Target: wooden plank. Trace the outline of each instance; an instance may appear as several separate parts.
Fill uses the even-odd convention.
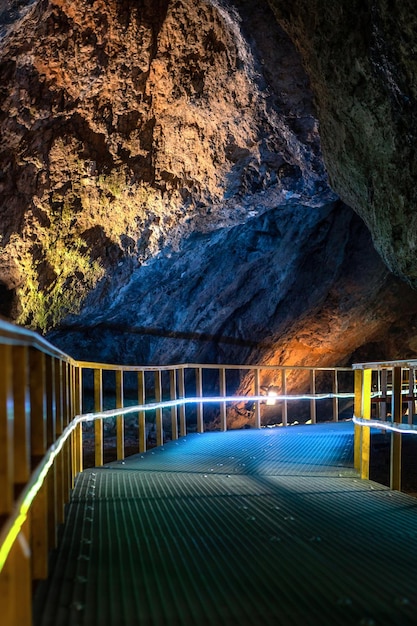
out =
[[[124,415],[116,416],[116,438],[117,456],[117,460],[123,460],[125,457],[124,434]],[[124,403],[123,394],[123,371],[116,371],[116,408],[123,408]]]
[[[64,454],[62,450],[55,463],[56,495],[56,506],[57,524],[63,523],[64,519],[64,508],[66,501],[65,486]],[[57,438],[63,433],[63,375],[62,377],[63,363],[60,359],[56,359],[54,371],[55,377],[55,389],[56,411],[56,436]]]
[[[46,453],[46,404],[45,381],[45,355],[34,348],[29,348],[29,382],[30,404],[31,442],[31,464],[32,468],[36,467]]]
[[[29,478],[31,469],[30,464],[31,455],[30,448],[30,422],[29,399],[28,373],[29,369],[28,354],[28,350],[27,346],[12,346],[13,393],[14,423],[14,471],[15,495],[19,494],[24,484],[25,485]]]
[[[69,386],[69,364],[66,362],[62,362],[62,423],[64,429],[69,423],[70,416],[69,397],[70,393]],[[63,483],[64,493],[64,501],[68,503],[71,486],[71,450],[70,443],[67,441],[62,452],[64,477]]]
[[[47,354],[45,357],[45,378],[46,400],[46,431],[47,449],[56,441],[56,407],[55,384],[55,359]]]
[[[32,577],[35,581],[47,578],[48,572],[48,532],[47,513],[48,509],[47,492],[47,483],[45,482],[38,493],[32,504],[30,520],[32,530],[31,535],[32,569]]]
[[[13,455],[14,451],[13,430],[13,408],[12,385],[12,357],[11,346],[2,344],[0,347],[0,517],[11,512],[14,498],[14,462]]]
[[[14,626],[32,626],[32,589],[31,566],[31,553],[28,541],[29,537],[28,528],[28,523],[26,521],[13,546],[11,554],[13,565],[13,582],[12,599],[14,620],[13,622]]]

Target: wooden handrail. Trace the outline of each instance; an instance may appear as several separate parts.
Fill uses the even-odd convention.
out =
[[[164,366],[126,365],[77,361],[35,333],[0,320],[0,553],[7,556],[0,565],[0,597],[8,599],[2,615],[2,626],[15,626],[19,614],[19,626],[29,626],[31,622],[31,599],[32,581],[47,576],[48,553],[56,544],[56,526],[64,521],[64,507],[69,498],[76,476],[83,469],[83,422],[94,421],[94,463],[99,466],[104,463],[104,446],[103,419],[116,417],[116,457],[124,458],[124,415],[135,413],[138,417],[138,452],[144,452],[147,446],[146,415],[153,411],[152,424],[156,425],[156,441],[160,446],[166,441],[164,430],[168,431],[173,439],[187,434],[187,407],[192,406],[198,432],[204,432],[205,408],[209,402],[218,406],[220,430],[226,430],[230,404],[252,405],[254,427],[262,427],[262,405],[266,398],[262,393],[264,379],[282,381],[281,395],[275,399],[281,405],[283,423],[287,424],[289,400],[298,398],[289,382],[292,373],[302,376],[313,391],[302,396],[313,409],[315,422],[317,400],[324,395],[315,393],[317,372],[331,372],[331,388],[336,389],[338,373],[352,372],[351,368],[343,368],[273,365],[200,364],[190,363]],[[133,406],[128,406],[125,378],[132,372],[137,374],[136,399]],[[103,403],[107,401],[105,383],[109,372],[113,372],[111,392],[113,405],[110,411],[103,411]],[[250,379],[246,393],[236,397],[231,395],[236,389],[236,380],[243,377]],[[218,394],[208,398],[205,389],[207,372]],[[239,370],[243,375],[229,378],[228,374]],[[91,405],[91,413],[86,414],[86,401]],[[163,410],[170,411],[168,420],[164,415]],[[22,602],[28,610],[22,611]],[[333,398],[332,389],[327,397]]]

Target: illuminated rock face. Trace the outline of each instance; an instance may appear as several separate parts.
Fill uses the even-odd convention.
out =
[[[0,205],[2,248],[0,259],[0,296],[3,315],[44,331],[54,329],[49,337],[76,357],[145,363],[183,361],[343,363],[355,352],[375,359],[414,355],[412,319],[417,307],[417,293],[390,275],[373,248],[366,227],[328,187],[309,82],[293,45],[278,25],[267,3],[240,0],[228,5],[207,0],[54,1],[4,7],[1,2],[0,87],[1,94]]]

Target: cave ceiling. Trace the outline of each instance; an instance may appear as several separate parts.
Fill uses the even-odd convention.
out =
[[[149,0],[6,2],[0,0],[0,312],[5,318],[40,331],[76,358],[132,363],[213,362],[247,362],[336,365],[364,359],[406,358],[417,354],[417,273],[415,257],[415,91],[414,12],[410,3],[366,2],[283,1]]]

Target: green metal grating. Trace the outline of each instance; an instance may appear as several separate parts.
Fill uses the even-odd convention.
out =
[[[352,469],[353,430],[351,423],[334,424],[191,435],[160,448],[99,469],[86,471],[78,477],[51,577],[39,587],[35,600],[35,626],[249,625],[300,626],[381,626],[406,626],[417,623],[417,500],[372,482],[360,481]]]

